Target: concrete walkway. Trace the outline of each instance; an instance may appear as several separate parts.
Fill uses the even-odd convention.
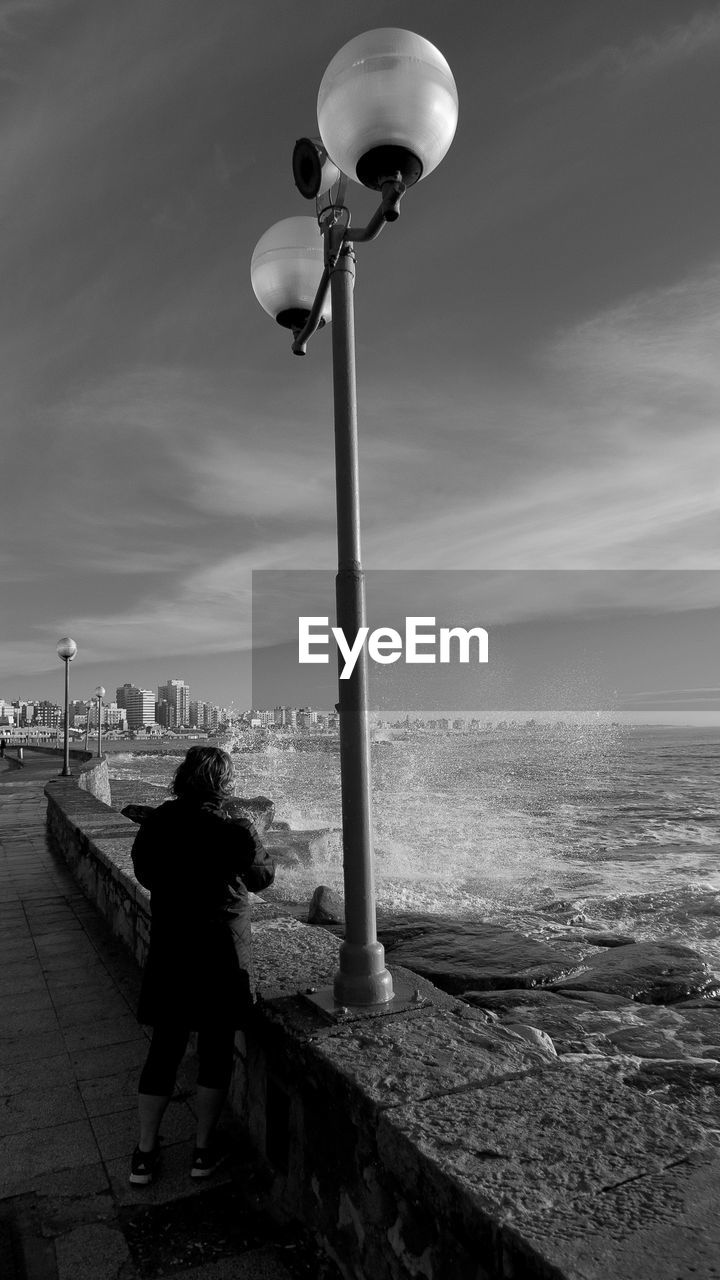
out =
[[[58,756],[28,754],[21,770],[0,759],[0,1274],[4,1280],[142,1280],[169,1274],[205,1280],[289,1280],[293,1277],[331,1278],[337,1274],[303,1239],[275,1228],[262,1206],[262,1172],[240,1154],[207,1184],[189,1179],[195,1120],[192,1108],[192,1061],[184,1062],[177,1092],[163,1122],[162,1173],[153,1186],[141,1189],[128,1184],[129,1159],[136,1141],[136,1089],[149,1040],[133,1015],[140,981],[138,970],[95,909],[82,895],[64,864],[50,849],[46,838],[44,784],[63,767]],[[230,1117],[222,1125],[233,1134]]]

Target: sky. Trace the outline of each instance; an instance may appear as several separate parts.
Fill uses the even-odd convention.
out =
[[[316,89],[336,49],[363,30],[391,25],[417,31],[438,46],[454,71],[460,106],[456,138],[441,166],[406,194],[399,221],[357,252],[356,313],[364,566],[369,570],[494,571],[505,585],[491,608],[498,625],[537,627],[538,610],[516,593],[514,573],[574,570],[567,583],[587,582],[587,571],[615,571],[616,596],[593,603],[573,586],[546,599],[545,624],[573,628],[595,606],[610,609],[636,644],[619,676],[625,701],[709,689],[720,686],[710,638],[718,635],[720,520],[720,174],[716,152],[720,107],[720,4],[685,0],[453,0],[366,0],[362,7],[330,0],[0,0],[1,333],[0,422],[0,697],[62,697],[62,669],[54,647],[68,633],[79,646],[71,677],[75,697],[130,681],[151,689],[169,677],[187,679],[198,698],[248,705],[253,571],[332,570],[336,557],[330,330],[320,331],[302,360],[252,295],[248,267],[255,243],[273,222],[312,211],[291,182],[291,149],[297,136],[316,133]],[[684,638],[675,669],[645,641],[648,617]],[[373,194],[350,184],[353,223],[361,224],[375,208]],[[637,596],[630,572],[647,574]]]

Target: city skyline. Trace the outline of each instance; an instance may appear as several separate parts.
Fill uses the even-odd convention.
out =
[[[66,633],[80,646],[70,684],[79,695],[132,680],[154,690],[172,667],[216,704],[250,702],[251,571],[335,568],[335,527],[329,334],[319,333],[304,361],[291,356],[287,335],[261,313],[249,284],[253,246],[272,222],[312,211],[293,187],[289,159],[296,136],[316,131],[316,93],[326,64],[341,45],[364,29],[391,24],[419,31],[446,54],[459,88],[457,137],[439,170],[405,196],[400,221],[371,246],[359,245],[356,293],[363,547],[367,570],[710,570],[717,566],[718,342],[720,335],[720,241],[714,128],[720,102],[720,13],[715,5],[667,0],[575,0],[539,7],[530,0],[437,7],[426,0],[368,0],[362,12],[316,0],[313,22],[290,0],[251,4],[127,0],[14,0],[0,19],[8,62],[0,134],[7,217],[3,242],[3,513],[6,536],[0,549],[2,591],[0,696],[60,696],[62,676],[54,645]],[[709,573],[703,598],[687,604],[681,575],[626,611],[671,619],[684,609],[701,645],[720,589]],[[634,683],[630,695],[684,693],[718,682],[689,672],[679,683]],[[351,183],[353,221],[361,223],[375,205],[372,195]],[[547,622],[574,626],[582,612],[557,598]]]

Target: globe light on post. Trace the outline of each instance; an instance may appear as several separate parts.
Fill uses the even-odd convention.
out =
[[[100,685],[96,687],[95,694],[97,701],[98,724],[97,743],[97,756],[101,757],[102,739],[102,702],[106,691],[104,687]]]
[[[319,133],[329,156],[342,171],[366,187],[381,190],[384,181],[398,174],[406,187],[431,173],[447,153],[456,129],[458,117],[458,95],[452,72],[442,53],[427,39],[410,31],[394,28],[379,28],[359,35],[342,47],[328,65],[320,85],[317,106]]]
[[[323,240],[315,217],[301,216],[285,219],[276,223],[265,232],[256,245],[251,262],[251,281],[254,292],[263,309],[282,326],[299,332],[308,319],[324,269]],[[322,310],[321,322],[326,323],[332,318],[329,295]]]
[[[63,766],[60,776],[70,776],[69,757],[69,664],[75,657],[77,653],[77,646],[73,639],[66,636],[61,639],[57,646],[57,654],[64,663],[64,741]]]
[[[453,76],[443,55],[426,38],[394,27],[366,32],[347,43],[331,61],[322,80],[318,98],[319,143],[308,137],[297,140],[293,154],[293,177],[302,197],[316,201],[317,218],[292,218],[276,224],[258,242],[250,265],[253,289],[264,310],[293,333],[292,353],[304,356],[309,340],[332,311],[332,349],[338,561],[336,581],[337,626],[347,635],[357,635],[366,622],[364,577],[361,565],[359,471],[354,315],[355,245],[375,240],[386,224],[396,222],[403,193],[440,164],[452,141],[458,120],[458,96]],[[363,649],[348,681],[340,680],[339,697],[345,935],[332,987],[307,996],[333,1017],[351,1008],[396,1012],[401,1005],[377,935],[374,890],[370,740],[367,704],[367,652]],[[380,192],[380,204],[365,227],[354,227],[344,197],[348,177]]]

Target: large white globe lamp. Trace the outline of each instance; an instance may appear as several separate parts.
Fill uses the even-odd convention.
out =
[[[57,652],[59,657],[65,661],[73,661],[77,653],[77,646],[73,639],[69,637],[63,637],[59,642],[57,646]]]
[[[399,28],[379,28],[359,35],[342,47],[329,64],[320,85],[317,110],[320,135],[330,157],[343,172],[366,186],[380,190],[383,180],[399,173],[407,186],[426,176],[440,163],[452,141],[458,120],[458,95],[452,72],[442,53],[424,37]]]
[[[301,329],[308,318],[324,270],[324,249],[322,235],[315,217],[299,216],[276,222],[258,241],[251,259],[251,280],[254,293],[264,310],[286,328]],[[332,317],[329,292],[320,317],[327,322]]]

